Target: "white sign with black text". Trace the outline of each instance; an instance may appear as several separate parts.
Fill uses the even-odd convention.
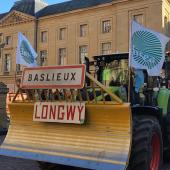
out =
[[[63,66],[45,67],[25,68],[23,73],[22,80],[22,85],[21,85],[23,89],[30,89],[34,88],[35,89],[50,89],[54,88],[63,89],[72,89],[76,88],[79,89],[83,88],[84,84],[85,76],[85,65],[76,65],[72,66]]]

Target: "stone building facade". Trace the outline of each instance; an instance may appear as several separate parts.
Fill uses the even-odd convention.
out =
[[[17,36],[18,32],[22,32],[26,36],[38,53],[38,63],[43,66],[48,65],[60,65],[80,63],[81,57],[86,56],[90,58],[95,55],[122,52],[127,52],[129,47],[129,41],[130,23],[131,19],[135,19],[146,27],[150,28],[156,31],[161,32],[170,37],[169,25],[170,17],[170,0],[74,0],[57,4],[49,5],[41,0],[20,0],[15,3],[9,11],[0,15],[0,81],[1,81],[8,85],[11,91],[15,90],[15,78],[21,75],[23,67],[24,66],[16,65],[16,60]]]

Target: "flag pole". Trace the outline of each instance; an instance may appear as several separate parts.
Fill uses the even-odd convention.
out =
[[[131,80],[132,82],[131,77],[131,67],[129,67],[129,72],[128,76],[129,74],[128,79],[128,102],[130,102],[131,98]]]
[[[15,81],[14,92],[15,94],[16,88],[16,71],[15,69],[15,73],[14,77]]]
[[[15,73],[14,77],[15,81],[15,85],[14,88],[15,86],[14,93],[16,93],[17,87],[16,89],[17,86],[17,62],[15,62],[16,64]],[[16,59],[17,57],[17,47],[16,49]]]
[[[132,76],[131,73],[132,75],[131,68],[131,43],[132,29],[132,21],[131,21],[130,25],[130,29],[129,44],[129,54],[128,61],[129,59],[128,70],[129,68],[128,75],[128,102],[130,102],[131,98],[131,88],[132,90],[131,84],[132,86],[131,80],[132,82],[131,77]]]

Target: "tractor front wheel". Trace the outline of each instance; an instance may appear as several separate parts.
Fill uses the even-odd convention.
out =
[[[133,132],[132,143],[132,147],[129,165],[127,170],[160,170],[162,162],[163,148],[162,139],[162,135],[160,125],[158,121],[155,117],[149,116],[135,116],[133,119]]]

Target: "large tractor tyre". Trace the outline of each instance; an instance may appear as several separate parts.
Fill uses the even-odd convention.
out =
[[[160,125],[157,119],[151,116],[135,116],[133,119],[133,128],[132,147],[131,154],[129,163],[128,170],[160,170],[162,162],[163,151],[163,147],[162,136]]]

